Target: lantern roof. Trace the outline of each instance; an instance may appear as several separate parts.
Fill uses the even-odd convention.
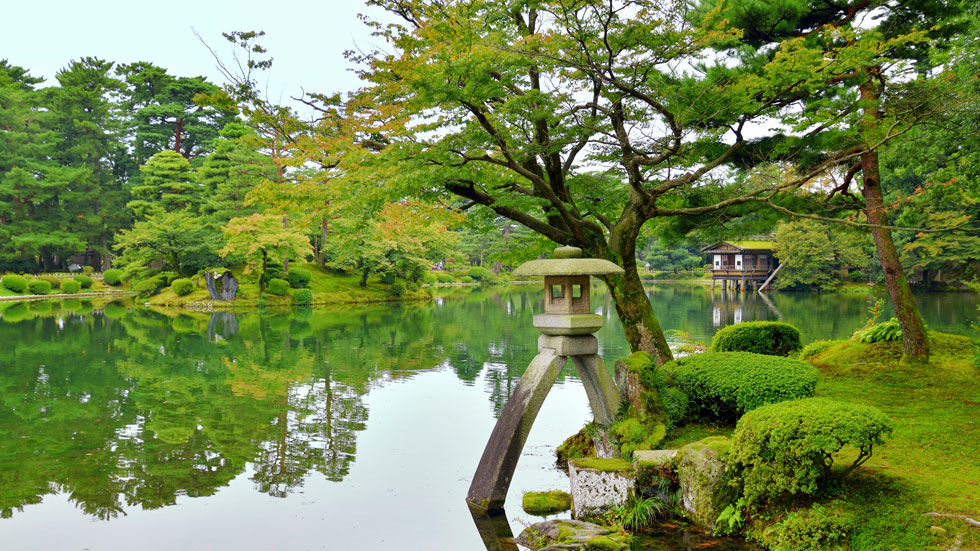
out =
[[[595,258],[581,258],[582,252],[581,248],[564,246],[556,248],[552,259],[539,259],[526,262],[515,269],[512,275],[519,276],[569,276],[584,275],[595,276],[602,275],[623,274],[624,270],[619,266],[609,261]]]

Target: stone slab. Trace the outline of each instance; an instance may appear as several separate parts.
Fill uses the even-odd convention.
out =
[[[634,463],[649,463],[662,464],[667,462],[674,458],[677,454],[679,450],[674,449],[670,450],[635,450],[632,455]]]
[[[546,335],[585,335],[592,334],[603,326],[604,322],[603,317],[596,314],[538,314],[533,317],[533,326]]]

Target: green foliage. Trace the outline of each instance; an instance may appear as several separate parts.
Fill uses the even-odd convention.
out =
[[[744,497],[740,497],[735,503],[730,504],[723,509],[715,521],[715,533],[722,535],[730,535],[738,533],[741,529],[745,522],[745,511],[746,501]]]
[[[805,361],[815,356],[837,344],[838,344],[842,341],[828,340],[819,340],[805,346],[800,352],[797,358]]]
[[[739,323],[725,327],[716,332],[712,340],[712,352],[740,351],[779,356],[786,356],[801,349],[800,333],[796,328],[789,324],[781,322],[763,321],[755,321]]]
[[[272,265],[281,266],[285,260],[303,260],[313,252],[309,239],[301,230],[295,227],[285,227],[282,216],[271,214],[254,214],[250,216],[231,219],[222,230],[227,243],[220,251],[221,256],[231,261],[245,262],[246,266],[246,273],[258,275],[261,287],[265,285],[267,269]]]
[[[62,283],[62,279],[58,277],[41,275],[37,278],[46,281],[50,284],[52,289],[59,289]]]
[[[561,491],[548,491],[544,492],[528,492],[523,495],[522,500],[522,507],[526,513],[533,515],[545,516],[560,512],[569,510],[571,507],[571,496],[567,492]]]
[[[776,551],[844,551],[850,548],[848,541],[849,532],[854,528],[854,514],[841,507],[840,503],[832,502],[827,505],[816,503],[807,508],[791,512],[783,519],[765,530],[762,539],[767,548]]]
[[[156,275],[138,282],[133,287],[133,291],[137,293],[137,295],[143,298],[147,298],[154,295],[167,285],[167,277],[163,275]]]
[[[103,274],[103,279],[106,284],[112,286],[119,286],[122,282],[122,278],[123,274],[122,270],[118,269],[107,269]]]
[[[193,274],[204,268],[219,265],[217,251],[221,243],[221,233],[205,219],[186,212],[162,212],[136,222],[130,230],[124,230],[117,235],[115,248],[123,252],[118,262],[126,267],[126,272],[158,265],[162,263],[175,273],[186,276]]]
[[[28,282],[24,277],[14,274],[9,274],[2,277],[0,281],[4,287],[15,293],[24,293],[28,288]]]
[[[309,289],[300,289],[295,291],[293,295],[293,304],[304,306],[313,305],[313,292]]]
[[[406,288],[404,282],[397,280],[390,284],[388,292],[393,297],[400,297],[404,295],[406,291]]]
[[[851,339],[866,343],[897,341],[902,339],[902,332],[898,322],[897,318],[893,317],[887,321],[857,330],[853,335]]]
[[[179,278],[172,281],[170,286],[172,291],[178,296],[185,296],[194,291],[195,285],[189,278]]]
[[[94,273],[94,269],[92,266],[86,265],[82,267],[82,272],[84,275],[91,276],[92,273]]]
[[[81,274],[77,274],[73,276],[73,279],[79,283],[83,289],[87,289],[91,288],[94,282],[93,278],[87,275]]]
[[[297,267],[293,267],[289,269],[288,278],[289,285],[294,289],[307,288],[312,278],[312,272],[306,269]]]
[[[267,289],[269,293],[278,296],[286,296],[289,292],[289,282],[283,279],[273,278],[269,280]]]
[[[625,503],[614,507],[607,513],[607,518],[615,524],[622,526],[631,531],[636,531],[651,525],[656,518],[666,515],[669,511],[667,503],[657,497],[646,498],[640,497],[634,494],[630,494]]]
[[[130,189],[134,199],[126,204],[140,219],[163,213],[170,213],[196,209],[201,200],[197,186],[192,180],[193,172],[189,161],[179,153],[169,149],[154,154],[140,169],[144,176],[142,183]]]
[[[479,266],[473,266],[469,268],[468,273],[469,277],[470,277],[477,281],[483,282],[492,279],[493,275],[491,271],[483,267]]]
[[[64,281],[61,286],[61,292],[67,294],[74,294],[80,292],[81,288],[81,284],[77,281],[73,280]]]
[[[566,466],[569,459],[573,459],[589,457],[595,457],[595,449],[593,441],[589,434],[591,432],[588,425],[580,430],[575,434],[565,439],[556,449],[556,460],[559,465]]]
[[[444,271],[440,271],[435,274],[436,278],[439,283],[453,283],[457,280],[449,273]]]
[[[764,502],[798,494],[813,494],[818,490],[820,482],[830,477],[836,455],[847,445],[859,451],[852,463],[838,474],[844,476],[872,457],[874,445],[882,443],[893,430],[891,420],[877,408],[822,398],[809,398],[768,405],[746,413],[740,420],[733,435],[733,451],[730,457],[730,464],[742,482],[744,495],[749,503]]]
[[[35,279],[28,282],[29,289],[31,294],[38,295],[42,295],[49,294],[51,290],[51,284],[47,281],[39,279]]]
[[[609,430],[619,444],[621,453],[625,457],[632,457],[632,453],[637,450],[645,450],[654,449],[664,438],[666,434],[666,425],[652,419],[629,417],[612,425]]]
[[[818,373],[812,365],[794,359],[743,352],[711,352],[678,359],[663,366],[663,386],[678,388],[687,395],[690,414],[693,418],[733,423],[746,412],[767,404],[812,396],[815,390]]]
[[[839,225],[808,220],[783,223],[776,227],[775,253],[783,267],[774,281],[774,285],[780,289],[807,289],[830,290],[841,283],[841,273],[846,267],[856,268],[865,278],[870,272],[869,259],[874,258],[873,245],[867,234],[843,228]]]

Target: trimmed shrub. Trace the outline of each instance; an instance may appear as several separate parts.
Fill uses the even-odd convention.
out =
[[[69,280],[64,282],[61,286],[61,292],[67,294],[72,294],[77,293],[81,291],[81,284],[74,280]]]
[[[395,280],[390,286],[388,290],[388,294],[393,297],[401,297],[405,294],[406,290],[405,284],[401,281]]]
[[[167,285],[167,279],[165,275],[157,275],[138,282],[133,287],[133,291],[143,298],[147,298],[157,293],[161,289]]]
[[[73,280],[80,284],[81,288],[86,289],[91,288],[93,284],[93,280],[90,276],[82,274],[77,274],[73,276]]]
[[[119,286],[122,282],[122,278],[123,272],[119,269],[109,269],[104,272],[103,277],[104,282],[108,285],[113,286]]]
[[[83,266],[82,271],[83,275],[90,275],[94,272],[94,268],[91,266],[85,265],[87,266]]]
[[[854,514],[841,508],[841,502],[831,502],[828,507],[816,502],[810,508],[791,512],[781,521],[765,530],[762,540],[766,547],[775,551],[844,551],[849,548],[847,540],[848,533],[854,526]]]
[[[0,281],[4,287],[13,292],[18,293],[24,293],[28,288],[28,282],[24,277],[14,274],[9,274],[2,277]]]
[[[427,284],[433,284],[438,282],[437,278],[435,274],[431,272],[425,272],[422,277],[422,283]]]
[[[742,352],[711,352],[684,357],[664,365],[662,369],[662,387],[677,387],[688,397],[687,408],[690,416],[704,420],[733,423],[744,413],[767,404],[808,397],[814,394],[818,372],[813,366],[799,360]]]
[[[800,332],[792,325],[780,322],[760,321],[754,322],[745,322],[725,327],[716,332],[712,340],[711,351],[716,352],[750,352],[761,354],[780,356],[786,356],[801,349]]]
[[[765,406],[747,413],[739,422],[733,435],[733,452],[728,461],[742,481],[744,494],[749,503],[768,501],[795,494],[812,494],[818,490],[819,482],[831,477],[835,455],[845,446],[851,446],[859,451],[852,464],[836,474],[843,477],[871,457],[874,445],[882,443],[893,430],[890,419],[877,408],[822,398],[808,398]]]
[[[477,266],[469,267],[468,274],[471,278],[477,281],[485,281],[492,278],[492,272],[484,267]]]
[[[188,295],[193,291],[195,286],[191,280],[186,278],[180,278],[173,281],[170,286],[171,290],[178,296],[182,297]]]
[[[306,269],[300,268],[290,268],[288,275],[288,283],[293,289],[307,288],[312,278],[312,272]]]
[[[902,332],[897,319],[893,316],[890,320],[857,330],[853,335],[852,338],[861,342],[870,343],[897,341],[902,339]]]
[[[38,279],[34,279],[28,283],[29,289],[31,294],[38,295],[45,295],[50,293],[51,289],[51,284],[46,281]]]
[[[283,279],[275,278],[270,280],[267,287],[267,291],[272,295],[281,296],[287,295],[289,292],[289,283]]]
[[[42,276],[37,277],[41,280],[46,281],[50,284],[52,289],[59,289],[62,283],[62,279],[57,277],[51,276]]]
[[[311,290],[307,289],[300,289],[295,292],[293,296],[293,303],[297,305],[305,306],[313,304],[313,294]]]
[[[450,274],[444,271],[440,271],[435,274],[436,280],[440,283],[453,283],[457,280]]]

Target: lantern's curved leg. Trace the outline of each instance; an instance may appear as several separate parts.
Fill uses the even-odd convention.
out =
[[[596,354],[570,356],[577,369],[588,397],[595,421],[601,425],[612,425],[620,405],[621,398],[614,381],[607,370],[601,357]]]
[[[513,474],[534,420],[544,400],[566,361],[565,356],[557,356],[554,349],[543,348],[531,362],[505,406],[491,434],[467,494],[467,501],[473,506],[485,510],[497,510],[502,509]]]

